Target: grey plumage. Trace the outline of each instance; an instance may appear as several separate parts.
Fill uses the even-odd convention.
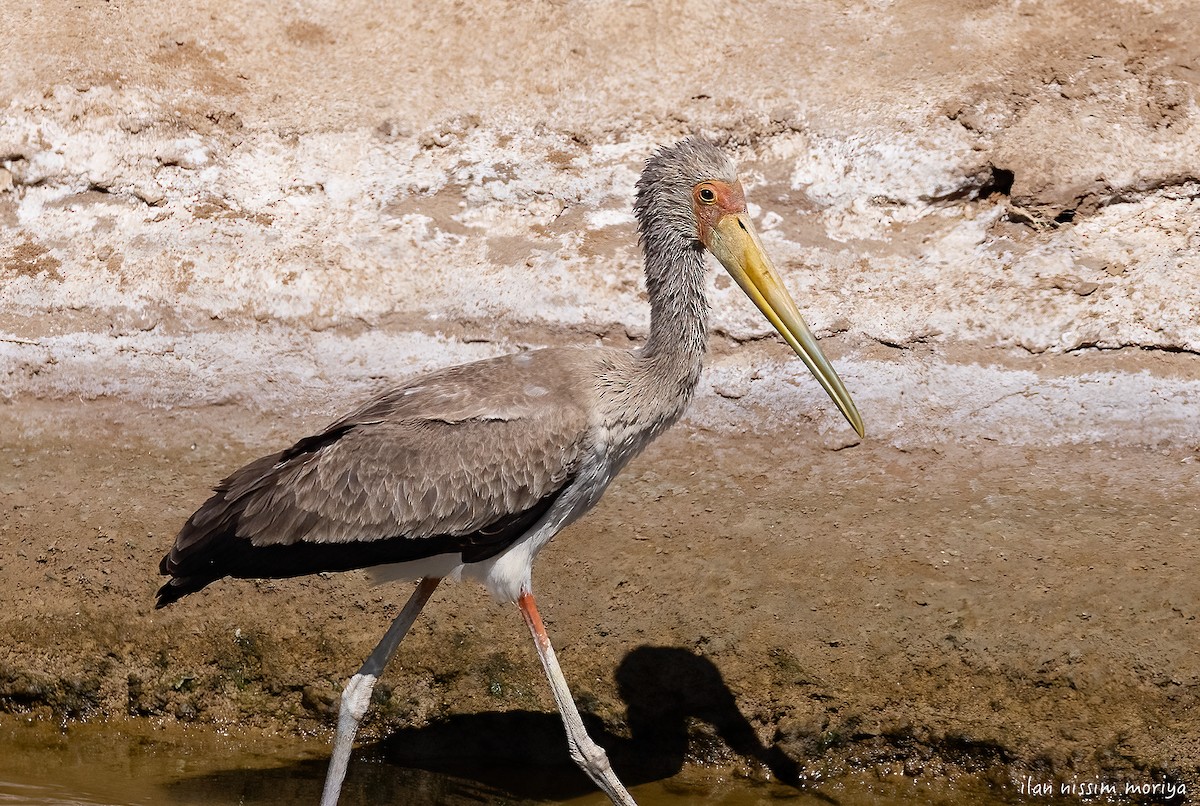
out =
[[[283,577],[320,571],[375,567],[383,577],[422,579],[408,603],[342,694],[337,735],[321,804],[336,805],[356,732],[379,675],[442,577],[464,575],[481,581],[497,599],[517,602],[531,632],[565,724],[571,756],[615,804],[634,804],[598,746],[588,737],[534,603],[530,568],[539,551],[558,531],[594,506],[626,463],[682,415],[698,383],[707,346],[708,303],[705,297],[705,249],[715,256],[803,360],[861,435],[862,423],[848,393],[818,347],[755,234],[732,162],[711,143],[693,138],[655,152],[638,182],[635,207],[651,312],[650,336],[635,352],[605,347],[558,348],[527,352],[433,372],[386,391],[325,430],[235,471],[187,521],[159,569],[171,578],[157,591],[160,608],[223,577]]]
[[[707,303],[704,293],[705,263],[689,201],[691,186],[705,177],[736,181],[731,161],[704,140],[687,140],[652,156],[637,187],[636,211],[651,303],[651,336],[644,348],[633,353],[604,347],[545,349],[443,369],[389,389],[321,432],[280,453],[251,462],[223,481],[214,494],[188,521],[159,569],[172,577],[158,592],[159,608],[224,576],[278,577],[420,559],[436,553],[454,553],[484,532],[556,498],[572,479],[599,486],[579,498],[593,505],[618,469],[682,413],[698,381],[707,344]],[[410,541],[388,553],[369,545],[388,540]],[[305,544],[341,544],[343,552],[305,548]],[[298,547],[290,562],[280,546]],[[467,551],[479,562],[495,555]],[[568,512],[564,523],[582,513]]]
[[[215,494],[188,520],[160,569],[173,577],[159,592],[159,607],[224,575],[278,577],[411,560],[459,547],[459,543],[437,538],[476,536],[509,517],[528,511],[559,492],[578,466],[588,431],[588,414],[579,403],[580,365],[570,350],[545,350],[488,360],[435,372],[383,393],[313,437],[307,438],[286,451],[251,462],[220,483]],[[270,548],[316,544],[340,551],[311,552],[298,561]],[[390,556],[370,551],[370,544],[398,538],[408,547]],[[274,567],[265,566],[259,557],[274,557]],[[308,560],[327,557],[325,568]]]

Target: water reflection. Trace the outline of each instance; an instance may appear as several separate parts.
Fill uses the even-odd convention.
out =
[[[884,782],[860,777],[806,789],[798,788],[798,765],[777,747],[762,744],[718,670],[708,659],[681,648],[643,646],[629,653],[615,672],[618,691],[626,705],[627,736],[610,733],[594,715],[583,714],[589,733],[608,750],[615,768],[643,806],[704,802],[742,806],[786,800],[803,806],[997,803],[993,793],[940,783],[919,788],[910,780]],[[0,804],[262,804],[318,803],[325,773],[327,747],[295,743],[271,747],[268,742],[195,731],[164,732],[139,719],[121,723],[73,725],[63,732],[41,722],[0,723]],[[566,802],[599,806],[607,801],[569,760],[561,724],[556,713],[513,711],[458,715],[421,728],[400,729],[381,743],[356,750],[343,790],[342,806],[385,803],[438,804]],[[776,783],[769,785],[723,780],[712,772],[687,765],[691,723],[697,720],[735,755],[770,768]]]
[[[290,804],[319,802],[326,768],[325,761],[297,761],[271,769],[232,769],[181,778],[163,785],[166,802],[181,804],[202,802],[208,804]],[[481,803],[507,804],[520,802],[506,793],[476,781],[450,774],[360,761],[352,765],[340,801],[341,805],[399,803],[423,806]]]
[[[689,720],[701,720],[735,754],[767,766],[780,782],[798,783],[798,765],[775,747],[764,747],[741,711],[717,667],[708,659],[682,648],[642,646],[630,652],[615,671],[619,694],[625,703],[629,737],[612,734],[598,718],[584,712],[584,722],[591,736],[607,750],[616,772],[628,786],[663,780],[681,772],[689,755]],[[522,711],[459,715],[422,728],[398,730],[376,749],[387,761],[400,766],[466,775],[522,799],[559,801],[595,791],[594,785],[571,763],[558,714]],[[527,765],[543,768],[540,774],[528,775]]]
[[[571,763],[558,714],[520,710],[456,715],[424,727],[396,729],[384,742],[359,748],[352,761],[343,792],[344,804],[402,801],[419,804],[561,802],[580,798],[604,802],[592,783]],[[642,646],[627,654],[615,673],[618,691],[625,703],[628,736],[613,734],[595,715],[582,714],[591,737],[607,749],[615,769],[627,785],[636,789],[679,776],[689,758],[690,724],[697,719],[734,754],[769,768],[776,781],[797,788],[799,766],[776,746],[765,746],[740,710],[720,671],[709,659],[682,648]],[[176,785],[184,794],[199,788],[225,800],[255,801],[269,793],[307,801],[318,797],[324,772],[324,762],[301,762],[273,771],[226,770],[180,781]],[[746,781],[734,784],[694,775],[689,783],[638,794],[649,802],[678,803],[713,796],[713,785],[725,791],[721,801],[747,803],[757,800],[749,791],[762,788]],[[825,792],[809,791],[803,801],[815,804],[840,802]],[[785,786],[774,786],[771,793],[757,792],[767,800],[787,797]]]

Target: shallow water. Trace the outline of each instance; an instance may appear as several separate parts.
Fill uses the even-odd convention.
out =
[[[151,806],[157,804],[286,804],[318,802],[325,769],[326,747],[320,742],[156,727],[146,722],[126,721],[104,724],[74,724],[61,728],[43,722],[11,719],[0,722],[0,804],[39,806]],[[849,777],[803,790],[734,778],[705,768],[688,767],[669,779],[632,787],[641,806],[671,806],[698,802],[736,806],[785,802],[804,806],[836,803],[845,806],[893,806],[978,804],[982,806],[1018,802],[974,780],[932,784],[900,778],[882,781],[872,776]],[[372,758],[368,749],[366,759],[352,762],[341,804],[368,804],[565,803],[577,806],[602,806],[608,802],[571,768],[463,769],[450,772],[404,768]]]

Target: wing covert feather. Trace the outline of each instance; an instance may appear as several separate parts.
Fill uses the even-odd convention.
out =
[[[294,454],[285,451],[268,470],[253,463],[228,480],[228,498],[245,496],[236,532],[259,546],[300,542],[351,542],[403,535],[411,538],[472,533],[507,515],[523,512],[559,490],[576,469],[588,436],[589,414],[570,351],[539,351],[452,368],[387,391],[319,435],[297,443]]]

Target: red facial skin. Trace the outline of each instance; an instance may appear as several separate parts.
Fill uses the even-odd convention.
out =
[[[701,242],[707,245],[710,232],[724,216],[730,214],[740,214],[746,212],[746,204],[744,192],[740,181],[736,181],[731,184],[721,181],[713,180],[700,183],[693,190],[693,208],[699,227],[698,237]],[[706,189],[715,193],[715,200],[709,202],[702,200],[702,194]]]

